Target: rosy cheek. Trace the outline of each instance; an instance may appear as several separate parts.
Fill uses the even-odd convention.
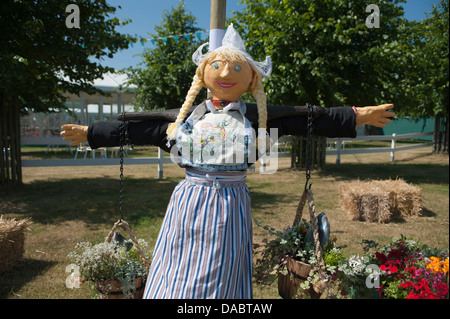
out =
[[[212,72],[207,71],[206,73],[205,71],[205,78],[207,81],[211,81],[213,79]]]

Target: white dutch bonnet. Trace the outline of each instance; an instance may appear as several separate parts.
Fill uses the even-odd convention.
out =
[[[233,24],[230,24],[227,29],[222,41],[222,46],[221,46],[211,52],[219,52],[225,49],[233,51],[237,51],[241,54],[245,56],[248,61],[256,70],[260,71],[263,77],[267,77],[270,76],[272,69],[272,63],[270,55],[266,57],[265,61],[261,62],[257,62],[246,52],[245,45],[242,39],[235,29],[234,30]],[[193,62],[198,66],[203,61],[207,58],[208,54],[203,54],[202,49],[210,43],[206,42],[199,47],[194,53],[192,57]]]

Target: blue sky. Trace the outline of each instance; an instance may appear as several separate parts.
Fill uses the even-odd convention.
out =
[[[159,25],[162,19],[164,10],[169,10],[177,5],[180,0],[109,0],[108,3],[116,7],[120,5],[122,9],[117,9],[116,16],[122,19],[132,19],[131,23],[118,29],[122,33],[126,33],[142,37],[149,38],[148,33],[154,33],[154,26]],[[102,60],[102,64],[119,69],[131,66],[136,66],[142,60],[138,55],[142,52],[144,48],[151,48],[152,44],[148,42],[144,44],[144,47],[138,42],[131,48],[119,52],[115,54],[114,58]],[[205,30],[209,30],[210,10],[210,0],[185,0],[186,9],[197,18],[197,26]],[[437,4],[439,0],[410,0],[402,4],[405,12],[405,17],[409,20],[418,20],[426,18],[425,11],[430,12],[432,9],[432,4]],[[227,18],[234,16],[232,11],[242,11],[243,5],[239,4],[239,0],[227,0]],[[380,13],[382,17],[382,8],[380,8]]]

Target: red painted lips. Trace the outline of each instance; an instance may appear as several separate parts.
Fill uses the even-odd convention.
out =
[[[230,88],[237,84],[237,82],[230,83],[222,82],[216,80],[215,82],[220,86],[223,88]]]

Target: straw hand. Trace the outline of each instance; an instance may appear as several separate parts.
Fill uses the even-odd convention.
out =
[[[63,136],[63,140],[70,141],[71,141],[70,145],[73,146],[86,142],[87,142],[87,136],[88,126],[85,126],[73,124],[65,124],[61,126],[62,131],[59,135]]]
[[[395,106],[392,104],[382,104],[384,105],[361,107],[356,107],[356,124],[366,124],[382,128],[384,128],[387,124],[391,123],[391,119],[388,118],[397,115],[393,112],[388,111]]]

